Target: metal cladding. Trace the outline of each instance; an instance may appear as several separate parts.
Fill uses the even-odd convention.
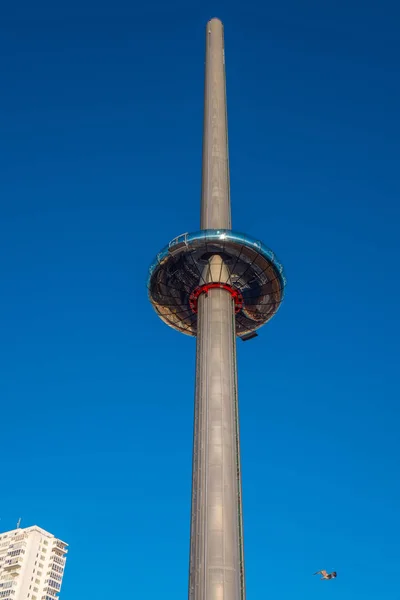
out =
[[[275,315],[283,299],[285,280],[282,266],[273,252],[259,241],[240,233],[221,229],[219,230],[206,230],[181,235],[176,238],[158,254],[150,269],[148,284],[149,297],[157,313],[166,324],[188,335],[197,335],[198,318],[191,305],[191,296],[198,286],[204,285],[203,269],[208,263],[210,256],[217,255],[223,257],[227,275],[223,278],[218,271],[214,281],[226,283],[239,292],[244,301],[241,308],[236,314],[236,335],[240,337],[249,334],[263,325]]]
[[[233,317],[233,301],[231,295],[222,289],[212,289],[208,295],[199,296],[199,316],[196,349],[196,381],[193,460],[189,590],[189,600],[245,600],[240,460],[236,362],[235,321]],[[203,276],[210,283],[221,270],[225,280],[229,275],[220,256],[216,255],[210,259],[210,265],[206,267]]]
[[[225,63],[223,26],[220,20],[213,19],[207,24],[206,33],[206,55],[205,78],[204,111],[203,141],[202,179],[201,229],[231,229],[230,183],[229,174],[228,138]]]
[[[150,300],[156,312],[164,322],[176,330],[196,337],[196,376],[194,420],[192,495],[189,580],[189,600],[246,600],[245,582],[238,399],[237,385],[236,336],[246,340],[256,336],[255,331],[272,318],[283,300],[285,281],[282,266],[272,251],[254,238],[231,230],[231,219],[223,25],[217,18],[207,23],[206,36],[205,102],[204,115],[201,217],[201,231],[180,235],[160,251],[150,268],[147,285]]]

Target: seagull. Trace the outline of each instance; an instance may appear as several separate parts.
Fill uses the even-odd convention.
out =
[[[337,577],[337,573],[336,571],[332,571],[334,572],[328,574],[326,570],[321,570],[313,574],[315,575],[320,574],[322,575],[321,580],[329,580]]]

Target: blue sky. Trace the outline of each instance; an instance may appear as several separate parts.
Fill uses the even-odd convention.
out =
[[[294,2],[230,2],[172,3],[72,2],[17,4],[2,9],[0,40],[2,91],[0,99],[0,253],[0,380],[2,461],[1,465],[0,530],[12,529],[21,515],[25,526],[37,523],[71,544],[61,600],[108,599],[117,596],[172,600],[187,597],[194,364],[195,343],[159,322],[147,300],[145,282],[152,257],[175,235],[199,228],[204,46],[204,26],[215,15],[225,22],[233,227],[260,238],[277,252],[285,266],[288,280],[287,294],[280,312],[255,340],[238,346],[248,599],[399,600],[398,571],[400,524],[398,363],[400,327],[398,312],[400,120],[398,10],[393,2]],[[339,571],[336,581],[320,582],[311,574],[322,567]]]

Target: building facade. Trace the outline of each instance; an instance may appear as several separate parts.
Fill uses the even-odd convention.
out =
[[[59,596],[66,562],[67,544],[56,538],[50,533],[36,526],[25,528],[20,528],[0,534],[0,600],[57,600]]]

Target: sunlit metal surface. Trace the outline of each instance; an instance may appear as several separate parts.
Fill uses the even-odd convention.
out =
[[[256,335],[255,331],[272,318],[279,308],[283,298],[285,282],[282,266],[272,251],[254,238],[231,230],[231,218],[223,25],[218,19],[211,19],[206,27],[206,63],[203,148],[202,190],[200,231],[181,235],[170,242],[157,256],[150,269],[148,280],[149,298],[155,310],[164,322],[175,329],[191,336],[196,336],[196,376],[194,417],[193,463],[189,579],[189,600],[246,600],[238,397],[237,384],[236,336],[249,340]]]

